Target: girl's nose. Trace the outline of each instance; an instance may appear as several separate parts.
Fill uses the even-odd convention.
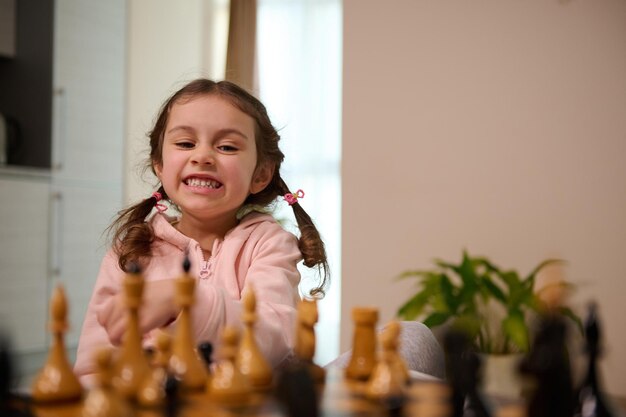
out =
[[[191,161],[196,164],[211,165],[215,164],[215,155],[213,150],[205,147],[200,146],[194,150]]]

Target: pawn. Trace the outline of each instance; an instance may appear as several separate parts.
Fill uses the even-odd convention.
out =
[[[95,359],[97,370],[97,382],[95,387],[89,391],[84,401],[82,408],[82,417],[132,417],[132,412],[128,404],[123,397],[114,390],[112,386],[112,380],[110,372],[111,358],[111,351],[108,349],[104,349],[97,352]]]
[[[168,375],[167,368],[169,360],[171,340],[169,335],[164,332],[160,332],[156,339],[156,351],[154,352],[153,367],[151,371],[141,384],[138,391],[137,398],[139,404],[143,406],[152,407],[165,405],[167,397],[166,390],[166,383]]]
[[[67,302],[63,287],[57,286],[54,290],[51,298],[50,309],[51,320],[49,325],[53,340],[46,363],[35,379],[32,385],[32,399],[37,402],[51,402],[74,401],[79,400],[82,396],[83,390],[67,359],[64,341],[64,333],[68,330],[67,315]]]
[[[406,363],[399,353],[399,339],[401,331],[401,326],[398,321],[394,320],[387,325],[383,331],[384,336],[381,340],[383,344],[389,344],[389,350],[391,357],[391,365],[393,370],[398,376],[398,378],[408,384],[410,381],[410,377]]]
[[[239,336],[238,331],[232,327],[228,326],[224,328],[222,335],[222,345],[220,351],[219,359],[214,373],[207,387],[207,392],[210,399],[215,402],[229,407],[244,406],[248,404],[250,400],[252,392],[252,387],[248,379],[240,372],[235,363],[238,350]]]
[[[255,339],[254,332],[254,328],[257,318],[255,311],[256,307],[256,297],[253,289],[250,285],[245,292],[243,298],[243,315],[242,320],[244,324],[243,333],[236,359],[240,372],[249,379],[251,384],[256,391],[266,391],[271,387],[272,381],[272,369],[260,350]]]
[[[598,361],[601,354],[601,348],[600,344],[601,336],[601,329],[597,313],[597,305],[593,302],[589,307],[587,318],[585,324],[585,347],[587,355],[587,371],[584,379],[581,385],[577,391],[576,417],[612,417],[613,415],[605,400],[601,387],[601,381],[598,374]]]
[[[326,374],[325,370],[321,367],[313,362],[316,348],[316,339],[314,327],[318,320],[318,312],[316,300],[308,300],[304,299],[298,304],[297,315],[296,335],[295,346],[295,354],[297,358],[307,366],[316,384],[320,384],[324,383]]]
[[[360,381],[364,381],[368,380],[373,370],[376,363],[376,339],[375,326],[378,320],[378,310],[375,308],[361,307],[352,309],[352,317],[355,327],[353,337],[353,348],[350,360],[345,371],[345,375],[349,380]]]
[[[195,349],[195,343],[192,332],[191,317],[191,307],[194,301],[195,283],[195,279],[189,275],[190,263],[186,257],[183,264],[184,273],[176,280],[176,303],[182,309],[178,318],[172,346],[172,351],[169,363],[169,370],[180,382],[180,388],[184,391],[195,391],[202,390],[205,386],[207,381],[208,375],[207,371]]]
[[[407,380],[407,376],[398,365],[397,339],[399,332],[395,326],[391,325],[386,327],[380,335],[380,340],[382,348],[381,356],[373,370],[371,376],[366,385],[365,392],[370,399],[392,406],[398,406],[403,403],[405,395],[405,387]]]
[[[134,265],[130,272],[126,275],[123,283],[124,295],[124,301],[127,312],[127,325],[126,332],[123,339],[121,348],[114,362],[112,383],[115,389],[119,391],[121,395],[130,400],[135,399],[140,385],[149,373],[149,365],[148,360],[142,348],[142,337],[139,328],[139,309],[141,305],[144,284],[144,280],[138,267]]]

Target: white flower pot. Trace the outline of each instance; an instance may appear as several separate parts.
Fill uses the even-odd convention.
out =
[[[480,356],[482,363],[482,390],[486,395],[500,398],[515,399],[520,399],[523,391],[523,379],[519,373],[519,365],[524,356],[523,354],[507,354],[503,355],[487,354],[481,354]]]

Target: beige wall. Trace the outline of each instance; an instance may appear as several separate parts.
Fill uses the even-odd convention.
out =
[[[352,329],[349,313],[354,305],[375,305],[381,308],[382,321],[389,320],[408,294],[409,284],[392,282],[392,278],[404,269],[430,266],[432,258],[460,259],[462,249],[491,257],[496,263],[525,272],[545,257],[558,256],[568,260],[567,276],[580,285],[575,304],[598,299],[605,327],[607,353],[602,365],[608,391],[626,396],[626,340],[624,320],[626,297],[626,138],[626,2],[622,0],[521,1],[517,0],[444,1],[414,1],[344,0],[343,200],[342,349],[349,348]]]

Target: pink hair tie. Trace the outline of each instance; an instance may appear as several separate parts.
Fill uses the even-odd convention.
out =
[[[300,189],[299,189],[294,193],[289,193],[285,194],[283,198],[290,206],[296,203],[298,203],[297,202],[299,198],[303,198],[305,195],[304,191]]]
[[[162,196],[161,193],[157,192],[153,192],[152,196],[150,196],[156,200],[156,202],[155,206],[158,212],[161,213],[165,212],[167,210],[167,206],[158,202],[162,200]]]

